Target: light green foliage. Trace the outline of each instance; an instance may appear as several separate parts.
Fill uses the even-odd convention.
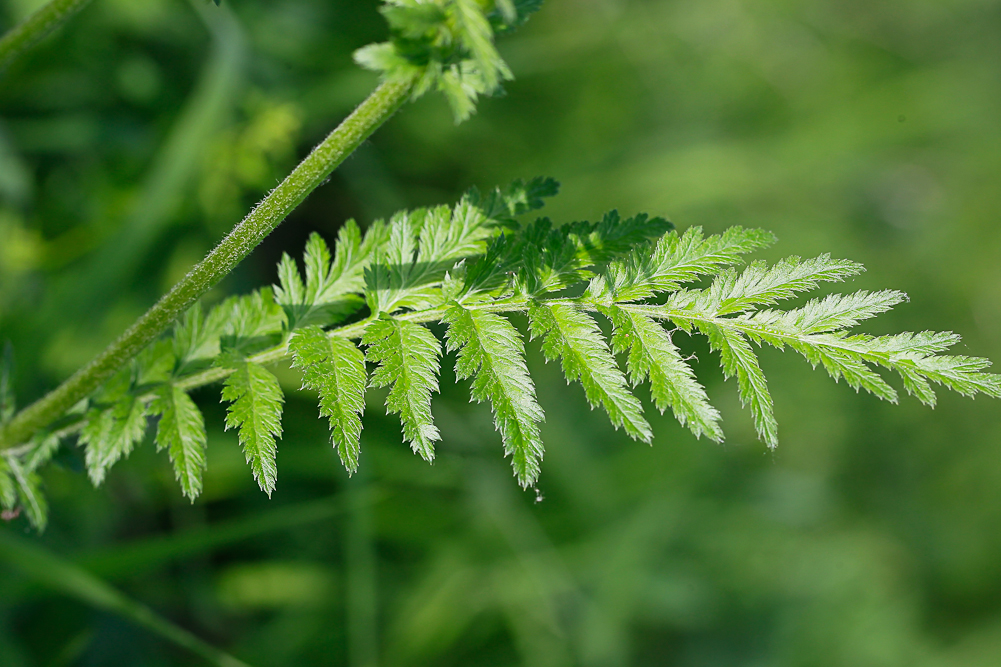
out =
[[[86,447],[85,460],[89,476],[95,485],[99,485],[103,482],[107,470],[119,460],[128,457],[134,447],[144,436],[146,429],[146,403],[133,396],[125,396],[113,405],[103,409],[93,409],[88,415],[88,420],[81,432],[79,439],[80,444]]]
[[[422,308],[440,301],[438,288],[447,271],[454,268],[458,260],[482,255],[488,241],[510,222],[508,206],[500,207],[496,195],[486,202],[489,207],[478,205],[478,194],[465,195],[454,208],[443,206],[396,214],[390,222],[388,238],[377,259],[366,273],[366,286],[369,309],[375,314],[389,312],[402,308]],[[518,198],[524,197],[526,193],[516,190]]]
[[[150,412],[160,416],[156,437],[157,451],[166,449],[175,470],[175,475],[182,488],[183,494],[193,501],[202,491],[202,476],[205,466],[206,434],[202,415],[188,394],[174,384],[167,384],[158,389],[150,405]]]
[[[538,478],[544,448],[538,426],[544,419],[544,414],[536,399],[535,388],[524,360],[524,346],[518,332],[508,320],[496,314],[455,305],[446,312],[444,319],[449,325],[447,336],[447,347],[450,352],[458,352],[455,368],[457,379],[474,378],[471,389],[471,398],[479,402],[490,400],[493,409],[496,427],[502,436],[506,455],[511,456],[516,477],[523,487],[533,486]]]
[[[434,458],[434,442],[440,439],[439,431],[433,424],[431,409],[431,394],[438,390],[439,359],[441,352],[440,343],[428,329],[412,322],[395,318],[384,318],[375,321],[368,327],[362,341],[367,347],[365,358],[369,363],[378,364],[370,379],[374,387],[391,387],[386,402],[388,412],[400,414],[403,425],[404,438],[411,443],[412,449],[429,462]]]
[[[862,272],[864,268],[857,263],[845,260],[834,260],[828,255],[822,255],[816,258],[802,260],[798,257],[785,258],[770,268],[763,262],[755,262],[742,272],[729,269],[720,274],[706,290],[693,293],[681,292],[674,303],[684,300],[687,295],[694,295],[691,308],[722,315],[744,312],[756,306],[769,305],[793,297],[799,292],[815,289],[820,282],[838,282]]]
[[[704,238],[700,227],[692,227],[682,235],[672,232],[663,235],[653,247],[643,246],[632,251],[625,260],[611,263],[606,274],[595,278],[589,286],[589,294],[597,300],[609,298],[622,302],[644,299],[658,293],[675,290],[682,284],[696,280],[699,276],[717,273],[720,268],[739,262],[742,255],[767,246],[774,242],[774,235],[761,230],[732,227],[722,234]]]
[[[670,407],[681,424],[687,426],[697,438],[704,435],[717,442],[722,441],[723,435],[719,424],[720,414],[710,404],[704,389],[698,382],[693,371],[683,358],[669,335],[660,324],[643,314],[613,305],[600,309],[613,323],[612,341],[614,352],[627,355],[627,367],[632,385],[636,386],[649,379],[653,401],[661,413]]]
[[[24,467],[18,457],[0,456],[0,503],[4,510],[11,511],[17,506],[23,509],[31,525],[37,530],[41,531],[45,528],[48,518],[48,507],[47,502],[40,488],[41,481],[38,474]]]
[[[735,267],[744,255],[775,241],[769,232],[736,228],[708,237],[698,228],[678,234],[666,220],[639,215],[623,218],[613,211],[598,221],[558,226],[544,218],[525,223],[518,219],[558,191],[555,181],[540,178],[484,193],[472,190],[456,204],[398,213],[386,224],[375,222],[363,236],[351,221],[341,229],[333,254],[315,233],[307,242],[302,275],[288,255],[280,260],[278,286],[225,300],[206,313],[196,306],[176,325],[173,335],[154,344],[92,396],[83,414],[65,416],[66,431],[53,430],[19,455],[9,456],[3,496],[8,505],[33,503],[36,518],[41,510],[33,471],[53,454],[61,437],[79,427],[89,473],[95,484],[143,438],[147,415],[160,415],[157,448],[168,450],[185,495],[193,499],[200,491],[207,442],[202,417],[186,391],[223,380],[222,399],[230,403],[225,426],[236,428],[254,478],[269,496],[276,488],[276,439],[281,436],[282,390],[266,365],[290,354],[306,388],[318,392],[320,414],[329,419],[332,441],[349,475],[358,469],[367,362],[375,366],[369,384],[388,388],[387,412],[401,415],[404,439],[428,462],[440,437],[432,416],[432,395],[437,391],[442,345],[425,323],[444,323],[447,351],[455,353],[456,378],[471,379],[471,400],[491,402],[496,427],[521,486],[535,485],[544,451],[539,428],[544,417],[526,361],[522,336],[503,313],[525,312],[547,359],[560,359],[567,381],[580,381],[591,407],[602,406],[613,425],[637,440],[651,441],[653,433],[631,388],[648,382],[655,407],[672,412],[696,436],[723,441],[720,418],[668,328],[706,336],[727,378],[735,376],[741,402],[750,409],[759,437],[771,448],[779,442],[774,406],[755,346],[789,347],[849,386],[895,402],[898,392],[877,372],[880,367],[899,374],[905,389],[926,404],[935,405],[934,383],[967,395],[1001,396],[1000,376],[984,373],[988,360],[942,354],[960,340],[955,334],[926,332],[873,337],[849,330],[907,299],[901,292],[885,291],[827,295],[786,311],[775,305],[827,282],[842,281],[862,271],[858,264],[825,256]],[[611,324],[611,346],[595,317],[600,314]]]
[[[225,308],[216,308],[205,315],[200,303],[196,303],[182,318],[175,328],[172,342],[174,359],[179,371],[185,371],[199,361],[214,358],[219,352],[219,339],[228,322],[230,313]]]
[[[333,259],[325,241],[315,232],[308,239],[304,255],[305,281],[301,276],[293,260],[285,253],[279,265],[279,285],[274,288],[275,299],[285,311],[288,330],[314,325],[327,326],[356,311],[364,302],[359,296],[363,289],[365,267],[372,261],[374,252],[384,241],[385,227],[380,223],[373,224],[363,238],[357,224],[350,219],[340,229]]]
[[[27,454],[23,457],[25,468],[30,471],[35,471],[50,461],[58,450],[61,444],[61,439],[58,434],[48,433],[41,433],[32,441],[31,446]]]
[[[226,315],[227,323],[221,333],[219,340],[219,348],[224,354],[249,355],[273,346],[281,340],[283,327],[286,322],[285,313],[277,303],[270,288],[263,288],[248,295],[231,297],[220,304],[213,312],[220,311]]]
[[[673,227],[667,220],[642,214],[622,220],[617,211],[610,211],[598,223],[578,222],[555,228],[548,219],[540,219],[528,226],[521,243],[511,245],[510,261],[520,269],[517,290],[524,295],[539,296],[576,285],[594,275],[592,268],[605,263],[650,239],[658,238]]]
[[[641,405],[629,390],[625,377],[609,351],[601,331],[591,316],[566,303],[532,304],[529,311],[532,336],[543,338],[543,352],[549,360],[562,359],[563,370],[568,382],[580,381],[584,387],[586,396],[592,407],[602,405],[616,428],[622,426],[631,437],[648,442],[653,438],[650,426],[643,417]]]
[[[391,41],[367,46],[355,52],[355,61],[365,68],[380,72],[387,81],[416,81],[413,96],[418,97],[431,90],[437,90],[445,94],[457,122],[464,120],[473,113],[478,96],[498,92],[501,82],[512,78],[511,72],[497,51],[493,41],[495,33],[507,31],[523,23],[540,6],[538,1],[494,0],[387,0],[381,10],[390,26]]]
[[[79,435],[79,444],[86,447],[85,462],[91,481],[98,486],[104,481],[107,470],[119,460],[128,456],[135,445],[142,440],[146,430],[146,403],[138,398],[131,390],[133,373],[131,368],[126,368],[114,376],[94,397],[86,414],[86,422]]]
[[[148,347],[139,354],[134,362],[136,369],[136,385],[141,386],[147,386],[160,384],[166,382],[173,376],[175,364],[174,347],[170,339],[161,339]]]
[[[12,511],[17,507],[18,499],[18,493],[16,481],[6,456],[0,456],[0,506],[3,510]]]
[[[226,415],[226,428],[236,428],[248,463],[261,489],[270,496],[274,490],[277,477],[276,458],[276,438],[281,437],[281,417],[284,397],[275,375],[259,364],[247,361],[234,355],[223,361],[224,365],[235,371],[225,379],[221,399],[231,402]]]
[[[751,346],[741,333],[722,326],[711,324],[705,324],[700,327],[707,336],[713,350],[719,352],[722,367],[726,377],[737,376],[741,404],[750,408],[758,435],[769,447],[774,448],[778,445],[777,423],[775,419],[772,399],[768,390],[766,380]]]
[[[359,460],[366,375],[364,356],[354,343],[344,338],[328,337],[318,326],[298,330],[291,340],[289,346],[293,356],[293,367],[303,370],[303,386],[319,393],[320,414],[329,418],[332,441],[345,468],[352,474],[357,470]]]

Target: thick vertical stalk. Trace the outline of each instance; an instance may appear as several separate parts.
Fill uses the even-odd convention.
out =
[[[248,254],[341,163],[407,100],[413,82],[384,82],[347,118],[295,168],[291,174],[262,201],[194,268],[120,337],[93,360],[54,390],[18,414],[7,425],[0,438],[0,449],[12,447],[31,438],[36,431],[46,426],[88,395],[164,331],[198,298],[222,279]]]
[[[14,60],[88,4],[91,0],[52,0],[9,31],[0,40],[0,73]]]

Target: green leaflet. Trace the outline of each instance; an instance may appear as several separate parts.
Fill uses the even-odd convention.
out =
[[[616,210],[604,215],[600,223],[578,222],[556,228],[545,217],[526,227],[521,245],[513,246],[510,258],[515,265],[520,267],[518,292],[528,295],[538,296],[575,285],[591,277],[594,273],[591,269],[607,262],[637,245],[663,234],[673,226],[665,219],[640,214],[626,219],[621,219]]]
[[[259,364],[233,357],[224,363],[235,371],[226,378],[222,392],[222,400],[230,402],[225,422],[227,429],[235,427],[247,461],[259,486],[270,497],[275,488],[277,475],[276,462],[276,439],[282,434],[281,419],[284,397],[276,376]]]
[[[756,306],[772,304],[793,297],[796,293],[816,289],[820,282],[838,282],[862,272],[863,266],[847,260],[836,260],[825,254],[805,261],[796,256],[784,259],[769,267],[763,262],[754,262],[741,273],[731,270],[723,271],[706,290],[696,293],[695,308],[704,311],[711,311],[718,315],[744,312]]]
[[[633,301],[650,297],[657,293],[674,290],[686,283],[696,280],[699,276],[715,274],[723,267],[737,263],[742,255],[772,244],[776,239],[771,233],[755,229],[731,228],[722,234],[703,238],[701,227],[691,227],[682,236],[672,231],[661,237],[653,247],[634,248],[626,259],[611,263],[605,275],[594,278],[589,287],[589,296],[600,302],[606,302],[610,299],[620,302]]]
[[[225,313],[227,321],[221,339],[221,348],[230,350],[235,339],[248,339],[280,333],[285,322],[285,318],[281,308],[275,299],[274,293],[271,288],[266,287],[247,295],[230,297],[216,308]]]
[[[135,445],[143,439],[146,428],[146,403],[137,397],[133,391],[134,374],[131,368],[124,368],[109,380],[91,399],[90,407],[85,416],[86,420],[79,437],[79,445],[86,447],[85,462],[91,482],[97,487],[104,481],[107,471],[122,458],[128,457]],[[166,370],[168,356],[160,364]],[[175,357],[169,353],[169,360]]]
[[[430,462],[434,457],[434,442],[440,439],[439,431],[433,424],[431,409],[431,394],[438,390],[439,361],[441,346],[432,333],[424,327],[409,321],[391,318],[383,318],[370,323],[362,340],[367,347],[365,357],[368,362],[378,365],[371,378],[371,385],[377,387],[392,386],[386,401],[388,413],[400,413],[405,438],[411,445],[414,451]]]
[[[80,444],[86,447],[85,462],[90,479],[95,486],[99,486],[104,480],[107,470],[122,458],[128,457],[136,443],[142,441],[146,428],[146,406],[143,401],[127,394],[110,407],[102,409],[93,409],[88,412],[86,424],[81,432],[79,439]]]
[[[476,205],[472,196],[466,194],[454,208],[443,206],[395,214],[390,222],[388,239],[377,259],[366,272],[367,302],[372,313],[387,313],[404,308],[422,308],[438,301],[439,285],[448,270],[455,267],[457,260],[482,254],[489,239],[501,230],[497,220],[488,216]]]
[[[458,380],[472,378],[471,398],[479,402],[490,400],[493,409],[495,426],[502,436],[506,455],[510,455],[515,474],[522,487],[532,487],[538,478],[543,451],[539,425],[545,418],[536,398],[535,389],[524,360],[524,347],[520,335],[507,319],[495,314],[454,305],[445,314],[444,321],[448,323],[447,348],[450,352],[458,351],[455,369]]]
[[[616,429],[621,425],[632,438],[648,442],[652,439],[652,432],[642,413],[640,402],[630,392],[625,378],[608,349],[601,331],[591,316],[565,303],[532,304],[529,311],[532,337],[543,337],[543,350],[548,360],[562,359],[562,366],[568,382],[580,381],[584,388],[586,396],[592,407],[603,406]]]
[[[224,308],[215,308],[205,316],[200,302],[190,308],[175,327],[172,343],[175,362],[181,371],[198,360],[211,359],[220,353],[219,340],[230,318],[228,310]]]
[[[773,450],[778,445],[777,424],[774,415],[773,404],[764,375],[760,367],[756,356],[747,340],[738,332],[713,324],[701,324],[700,327],[709,339],[711,347],[720,353],[721,363],[726,377],[737,376],[740,396],[742,404],[750,408],[758,435]]]
[[[303,386],[319,393],[320,401],[320,414],[329,418],[332,441],[345,468],[353,474],[358,468],[366,376],[364,356],[354,343],[343,338],[329,337],[318,327],[309,327],[296,332],[289,344],[293,357],[293,367],[303,370]]]
[[[6,456],[0,456],[0,508],[6,511],[12,511],[17,506],[18,498],[17,484],[14,477]]]
[[[464,195],[469,204],[478,208],[485,217],[497,223],[512,227],[517,227],[515,218],[528,212],[540,209],[545,205],[545,198],[555,197],[559,191],[559,183],[554,179],[546,177],[536,177],[526,181],[517,179],[503,189],[496,187],[483,196],[475,186]]]
[[[61,444],[60,436],[50,433],[42,433],[35,438],[32,442],[32,447],[28,453],[24,456],[24,465],[27,470],[33,472],[50,461],[58,450]]]
[[[314,325],[328,325],[340,320],[357,310],[364,303],[360,295],[364,289],[364,271],[374,257],[376,249],[384,242],[385,228],[381,223],[373,224],[363,238],[357,224],[350,219],[340,228],[333,258],[324,240],[315,232],[309,237],[304,254],[305,281],[301,276],[294,260],[284,253],[279,266],[279,285],[274,288],[275,299],[285,311],[288,330]]]
[[[48,504],[40,489],[41,481],[37,473],[25,469],[16,457],[0,456],[0,502],[5,510],[12,510],[17,504],[22,507],[31,525],[40,532],[45,530],[48,518]]]
[[[156,437],[157,451],[166,449],[175,470],[175,474],[185,496],[193,501],[202,491],[202,476],[205,466],[206,434],[202,415],[192,400],[184,390],[173,384],[168,384],[160,387],[149,407],[150,413],[160,416]]]
[[[501,79],[512,79],[512,75],[493,44],[493,33],[491,25],[478,0],[453,0],[454,18],[457,29],[457,33],[468,51],[480,77],[485,92],[491,92],[497,88]],[[509,6],[509,11],[515,8]]]
[[[468,118],[474,110],[478,95],[496,93],[501,82],[513,78],[493,43],[494,33],[506,32],[523,23],[540,6],[537,0],[502,0],[495,2],[480,0],[388,0],[381,10],[389,24],[392,38],[390,42],[369,45],[354,52],[355,61],[363,67],[381,72],[386,81],[415,80],[414,99],[433,89],[445,93],[457,123]]]
[[[613,323],[612,343],[616,353],[628,353],[627,368],[634,387],[649,378],[651,385],[651,393],[655,404],[661,412],[670,407],[680,423],[690,429],[696,437],[704,435],[717,442],[723,441],[723,434],[719,424],[720,414],[710,404],[704,389],[661,325],[648,317],[624,307],[612,305],[601,310]]]
[[[787,311],[773,310],[759,310],[745,318],[748,322],[770,326],[775,326],[790,331],[797,331],[804,334],[826,333],[842,329],[847,329],[857,326],[860,322],[882,313],[907,300],[906,294],[893,290],[876,292],[860,291],[849,295],[833,294],[823,298],[810,300],[803,307]]]
[[[165,383],[172,377],[175,365],[174,347],[170,339],[161,339],[143,350],[136,358],[135,365],[136,369],[135,378],[135,384],[140,387]]]

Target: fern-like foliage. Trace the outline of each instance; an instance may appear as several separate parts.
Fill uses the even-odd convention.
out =
[[[524,347],[518,332],[508,320],[497,314],[456,304],[445,311],[444,320],[449,324],[448,337],[449,352],[458,352],[456,360],[456,377],[461,380],[472,378],[471,398],[479,402],[490,400],[493,409],[496,427],[502,436],[506,455],[511,456],[515,475],[523,486],[532,485],[538,476],[543,450],[539,427],[544,418],[543,412],[536,399],[535,389],[524,360]]]
[[[331,439],[343,464],[349,473],[354,473],[359,465],[360,439],[362,428],[361,416],[364,410],[364,396],[366,384],[366,372],[364,355],[353,342],[344,338],[328,336],[320,327],[308,327],[297,332],[289,343],[293,356],[293,366],[303,372],[303,387],[318,393],[320,398],[320,414],[329,418],[331,433]]]
[[[434,426],[431,411],[431,395],[438,390],[440,343],[429,330],[421,325],[403,319],[387,317],[373,321],[368,327],[362,341],[367,346],[366,361],[377,366],[371,378],[371,385],[378,387],[392,387],[385,402],[389,413],[400,413],[405,439],[411,444],[413,451],[428,461],[434,460],[434,442],[440,439],[439,430]]]
[[[419,97],[431,90],[441,91],[446,97],[458,123],[473,114],[478,96],[497,93],[502,82],[512,78],[511,72],[494,45],[494,35],[511,30],[525,22],[541,5],[541,0],[386,0],[381,10],[390,26],[391,41],[367,46],[355,52],[355,61],[365,68],[380,72],[387,81],[416,80],[413,97]]]
[[[343,225],[332,253],[318,234],[308,240],[301,268],[287,255],[279,262],[277,286],[226,300],[207,311],[196,305],[177,323],[171,336],[152,345],[76,410],[28,445],[0,456],[0,503],[7,512],[21,507],[38,527],[45,524],[45,507],[36,472],[57,450],[60,439],[75,433],[95,485],[144,438],[148,419],[157,417],[156,446],[167,451],[184,494],[193,499],[201,492],[207,442],[203,417],[187,392],[196,387],[222,381],[222,399],[229,403],[225,426],[236,429],[253,477],[269,496],[276,488],[283,391],[267,366],[289,356],[305,387],[319,396],[319,413],[329,420],[332,443],[349,474],[359,468],[366,387],[387,387],[386,412],[399,415],[404,441],[429,462],[442,435],[433,423],[433,403],[441,364],[453,359],[457,379],[470,382],[470,399],[490,404],[504,450],[522,487],[536,484],[544,452],[540,429],[544,416],[526,360],[524,338],[506,315],[527,313],[528,329],[548,360],[560,362],[568,382],[582,384],[583,397],[635,440],[650,441],[653,433],[633,388],[648,382],[655,407],[670,411],[696,436],[722,442],[721,418],[671,334],[676,329],[706,337],[726,377],[735,377],[740,400],[750,408],[759,437],[771,448],[779,442],[773,403],[756,350],[762,344],[794,350],[836,379],[892,402],[899,396],[879,370],[897,374],[904,389],[928,405],[935,404],[934,384],[968,395],[1001,396],[1001,376],[986,373],[988,360],[943,354],[960,340],[956,334],[927,332],[877,336],[851,332],[857,325],[901,303],[906,297],[896,290],[827,295],[787,310],[777,304],[827,283],[844,281],[863,270],[858,264],[828,256],[742,264],[746,255],[775,242],[768,232],[736,227],[714,236],[694,227],[680,234],[661,217],[605,215],[599,221],[557,225],[547,219],[520,220],[557,192],[555,181],[539,178],[484,193],[472,190],[455,205],[404,212],[369,225],[364,235],[353,221]],[[0,383],[0,416],[13,412],[8,379]],[[401,10],[437,11],[447,3],[394,3]],[[444,324],[444,347],[427,324]]]

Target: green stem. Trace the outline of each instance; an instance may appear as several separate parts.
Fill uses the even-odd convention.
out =
[[[19,24],[7,32],[0,40],[0,71],[4,70],[9,64],[54,30],[89,3],[91,0],[53,0],[32,14]]]
[[[347,118],[295,168],[291,174],[262,201],[211,252],[119,338],[88,364],[51,392],[16,415],[7,425],[0,438],[0,449],[10,448],[24,442],[90,394],[171,325],[176,318],[226,275],[248,254],[339,165],[401,106],[411,94],[412,81],[383,83]]]

